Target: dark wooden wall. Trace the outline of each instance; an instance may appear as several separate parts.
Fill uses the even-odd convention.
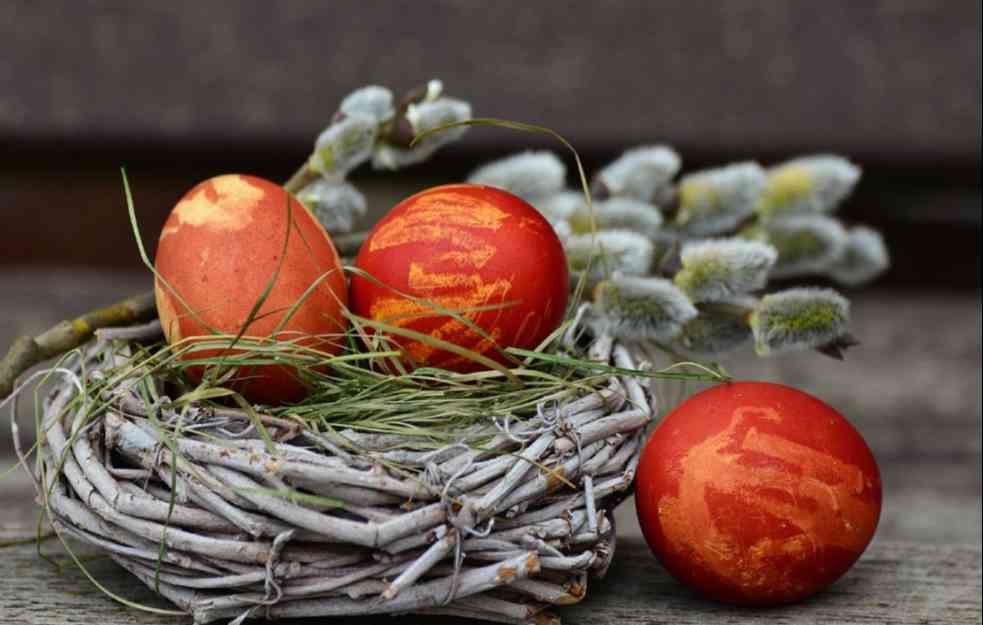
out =
[[[771,161],[801,152],[837,151],[863,163],[867,177],[846,210],[847,217],[883,228],[897,254],[887,284],[978,287],[980,278],[980,3],[976,1],[790,2],[593,2],[589,3],[361,2],[28,2],[15,0],[0,7],[0,264],[135,266],[138,261],[121,200],[118,165],[129,166],[145,231],[154,234],[174,201],[197,180],[221,171],[243,170],[282,179],[302,158],[343,94],[369,81],[404,89],[436,75],[450,91],[472,100],[477,113],[545,124],[569,137],[590,163],[599,163],[636,142],[666,141],[678,147],[690,167],[747,158]],[[520,147],[546,145],[545,139],[500,130],[478,129],[427,167],[394,177],[362,176],[377,214],[400,194],[429,182],[458,179],[480,161]]]

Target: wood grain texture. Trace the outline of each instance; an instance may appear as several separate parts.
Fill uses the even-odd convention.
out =
[[[731,2],[707,6],[678,1],[564,4],[431,2],[420,4],[373,1],[318,3],[204,3],[182,0],[164,3],[4,3],[0,8],[0,80],[0,139],[47,139],[62,142],[123,141],[192,146],[234,140],[309,143],[345,92],[372,80],[404,89],[433,76],[442,77],[451,91],[475,100],[479,114],[550,124],[582,147],[667,139],[687,150],[719,150],[733,154],[820,148],[881,157],[894,162],[932,162],[941,158],[978,166],[980,137],[980,3]],[[499,141],[499,133],[475,133],[475,141],[488,145]]]
[[[910,543],[876,541],[855,567],[828,590],[800,604],[765,610],[732,608],[701,599],[669,577],[638,537],[620,541],[617,556],[605,579],[592,582],[584,602],[556,610],[563,622],[572,625],[646,624],[671,623],[802,625],[814,623],[908,625],[934,624],[947,625],[978,623],[981,615],[980,546],[926,546]],[[68,625],[72,624],[125,625],[190,625],[189,617],[155,615],[126,608],[101,594],[69,559],[55,538],[42,544],[44,552],[65,566],[61,570],[39,558],[34,544],[6,548],[2,551],[5,574],[0,580],[0,620],[7,625]],[[91,550],[75,546],[89,572],[111,590],[132,601],[160,608],[170,608],[115,563]],[[391,622],[403,625],[455,622],[432,617],[402,616]],[[360,618],[343,622],[365,625],[378,619]],[[0,532],[0,538],[10,538],[11,532]]]
[[[731,608],[702,600],[673,580],[638,540],[627,540],[619,546],[619,553],[606,578],[589,588],[590,600],[562,611],[564,622],[580,625],[663,623],[740,623],[744,625],[789,625],[811,623],[859,624],[865,623],[889,625],[906,623],[959,624],[979,623],[981,607],[980,548],[975,546],[954,546],[936,547],[913,544],[875,541],[855,567],[828,590],[799,604],[770,609]]]

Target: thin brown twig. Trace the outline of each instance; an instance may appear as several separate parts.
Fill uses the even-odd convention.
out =
[[[114,304],[88,312],[72,320],[64,320],[37,336],[21,336],[16,339],[0,363],[0,399],[6,398],[14,389],[18,377],[31,367],[44,361],[61,355],[82,345],[94,336],[95,329],[123,325],[152,319],[156,312],[153,292],[149,291],[128,297]]]

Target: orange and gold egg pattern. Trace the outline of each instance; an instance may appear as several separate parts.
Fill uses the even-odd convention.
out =
[[[347,292],[340,262],[331,239],[306,207],[276,183],[252,176],[233,174],[214,177],[195,186],[175,205],[160,235],[155,262],[158,277],[155,286],[157,308],[167,340],[172,344],[193,337],[207,336],[215,332],[236,335],[275,274],[277,279],[244,336],[266,338],[276,333],[275,338],[327,353],[335,353],[348,323],[340,311],[347,303]],[[231,385],[252,401],[270,403],[297,401],[307,392],[296,372],[284,366],[241,366]],[[196,383],[204,375],[201,367],[190,367],[186,374]],[[191,359],[219,355],[222,351],[198,351],[187,354]],[[313,284],[317,284],[284,324],[284,318]]]
[[[447,341],[500,362],[506,362],[499,349],[510,346],[534,348],[563,322],[568,296],[568,272],[562,246],[549,223],[531,205],[506,191],[482,185],[460,184],[432,188],[408,198],[392,209],[373,229],[359,252],[356,265],[376,280],[352,276],[351,305],[355,314]],[[457,371],[472,371],[482,367],[469,358],[418,340],[392,335],[411,365],[434,366]],[[454,317],[439,312],[428,302],[455,313],[484,331],[484,337]],[[426,301],[415,301],[402,294]]]
[[[877,464],[860,434],[836,410],[800,390],[763,382],[737,382],[714,387],[691,397],[662,420],[645,447],[637,472],[636,505],[643,533],[658,558],[673,575],[712,598],[742,605],[771,605],[798,601],[828,586],[850,568],[873,538],[881,510],[881,484]]]

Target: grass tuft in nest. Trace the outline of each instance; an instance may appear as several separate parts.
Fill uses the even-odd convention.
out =
[[[328,355],[292,342],[227,335],[189,338],[170,346],[162,342],[144,346],[95,380],[86,380],[85,397],[113,397],[122,386],[146,389],[146,401],[178,411],[192,405],[204,411],[233,408],[260,412],[295,423],[302,428],[318,434],[343,429],[405,436],[405,447],[423,449],[445,445],[463,428],[501,418],[519,420],[535,414],[537,405],[595,392],[607,384],[611,375],[633,375],[674,380],[719,381],[727,377],[720,369],[695,364],[682,368],[626,371],[562,350],[557,339],[567,327],[563,326],[535,350],[507,349],[519,365],[469,373],[460,373],[429,367],[394,372],[388,363],[401,354],[384,339],[364,344],[355,325],[342,336],[321,337],[344,346],[338,354]],[[286,368],[305,381],[310,391],[300,403],[271,407],[249,406],[233,388],[224,385],[235,368],[274,365]],[[184,380],[183,371],[192,367],[206,367],[210,372],[201,384],[192,387]],[[216,350],[226,349],[234,339],[237,351],[214,356]],[[423,334],[413,339],[442,343]],[[257,429],[262,430],[263,422],[253,419]]]

